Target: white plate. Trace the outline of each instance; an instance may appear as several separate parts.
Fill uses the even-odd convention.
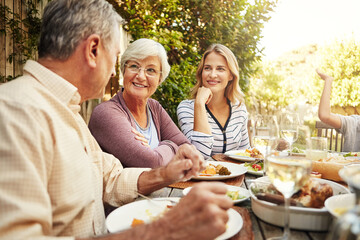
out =
[[[244,174],[247,172],[247,168],[238,164],[226,162],[208,161],[207,160],[207,164],[211,164],[210,163],[216,166],[220,164],[221,165],[227,168],[232,173],[229,175],[217,175],[219,174],[208,176],[200,176],[194,177],[191,179],[204,180],[220,180],[224,179],[233,178]]]
[[[332,220],[331,216],[325,207],[320,209],[316,208],[298,207],[290,206],[290,227],[294,229],[316,231],[328,231],[328,229],[331,224]],[[253,212],[261,219],[266,222],[282,227],[284,224],[284,206],[280,206],[273,203],[257,199],[251,190],[250,191],[252,207]],[[332,187],[334,195],[346,194],[350,193],[349,189],[348,189],[341,185],[332,181],[321,179],[313,178],[321,183],[327,183]],[[266,182],[270,182],[267,176],[258,178],[250,185],[250,189],[252,188],[253,184]]]
[[[231,150],[233,151],[228,151],[223,154],[233,159],[247,162],[251,162],[256,160],[256,158],[249,157],[245,156],[235,155],[238,153],[243,153],[246,151],[244,150]]]
[[[264,174],[263,170],[257,171],[253,170],[251,167],[246,167],[245,164],[240,164],[242,165],[246,168],[247,168],[247,173],[252,174],[258,176],[263,176]]]
[[[131,228],[131,224],[134,218],[140,219],[149,224],[152,220],[150,216],[155,217],[162,213],[166,208],[167,205],[172,204],[168,201],[159,201],[155,202],[147,200],[140,200],[125,205],[116,209],[112,212],[109,215],[106,219],[106,226],[110,233],[120,232]],[[239,232],[243,225],[243,221],[241,215],[233,209],[229,209],[228,211],[229,220],[228,220],[226,232],[215,239],[218,240],[224,240],[229,238]],[[169,199],[179,201],[180,198],[163,198],[164,200]]]
[[[227,185],[228,192],[229,191],[238,191],[240,196],[244,196],[244,198],[236,200],[233,200],[234,204],[242,202],[248,199],[250,196],[249,190],[245,189],[245,188],[229,185]],[[188,194],[188,192],[193,188],[191,187],[187,187],[189,188],[185,188],[182,193],[183,193],[184,196]]]
[[[337,210],[341,209],[345,211],[349,210],[355,206],[355,194],[351,193],[352,194],[345,194],[333,196],[329,198],[325,201],[325,207],[334,217],[338,217],[341,215],[335,210],[339,209]]]

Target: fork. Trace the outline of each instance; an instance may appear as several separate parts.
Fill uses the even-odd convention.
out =
[[[167,198],[151,198],[138,192],[136,193],[143,198],[156,203],[158,201],[165,201],[170,202],[173,206],[177,204],[178,202],[174,200]]]

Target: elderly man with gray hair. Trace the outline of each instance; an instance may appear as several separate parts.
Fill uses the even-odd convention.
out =
[[[39,47],[39,60],[26,62],[23,76],[0,86],[0,239],[89,239],[96,236],[96,239],[212,239],[225,231],[228,217],[226,211],[233,203],[225,196],[226,188],[221,184],[199,184],[171,210],[158,220],[117,234],[106,235],[105,220],[103,202],[116,206],[120,206],[134,200],[139,193],[146,194],[178,181],[183,181],[197,175],[204,167],[204,160],[192,145],[185,144],[180,147],[174,157],[166,166],[154,169],[130,168],[124,169],[119,161],[113,156],[102,151],[79,114],[80,103],[88,99],[101,97],[111,75],[115,73],[115,63],[120,50],[119,42],[120,34],[119,29],[122,19],[105,0],[53,0],[45,7]]]

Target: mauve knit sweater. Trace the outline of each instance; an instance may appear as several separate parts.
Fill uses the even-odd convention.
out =
[[[124,167],[148,167],[153,168],[166,165],[173,157],[176,153],[180,144],[189,143],[188,140],[174,123],[163,107],[156,100],[149,98],[148,103],[159,138],[159,145],[154,149],[150,149],[149,147],[142,145],[140,141],[135,139],[135,134],[131,132],[131,127],[136,128],[136,124],[127,108],[122,95],[121,89],[113,98],[96,106],[91,116],[89,124],[89,129],[103,150],[104,151],[113,155],[118,158]]]

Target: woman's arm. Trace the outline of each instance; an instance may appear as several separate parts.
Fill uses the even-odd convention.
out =
[[[108,153],[112,154],[121,161],[122,164],[127,167],[148,167],[152,168],[166,165],[172,158],[175,154],[176,150],[173,144],[160,143],[160,144],[157,148],[152,149],[142,143],[144,142],[137,139],[137,135],[132,131],[133,127],[126,112],[118,106],[110,102],[106,102],[96,107],[93,112],[89,124],[89,129],[103,150]]]
[[[324,80],[324,88],[321,97],[319,106],[318,115],[321,121],[335,128],[340,128],[341,126],[341,121],[340,117],[335,114],[331,113],[330,102],[331,91],[332,87],[333,77],[327,75],[321,72],[317,69],[316,70],[316,71],[320,77]]]
[[[183,100],[179,105],[177,109],[177,113],[179,124],[181,130],[184,134],[198,150],[202,153],[205,158],[210,157],[211,151],[213,146],[214,140],[213,136],[211,134],[207,134],[200,132],[194,130],[194,107],[192,101],[188,100]],[[207,118],[205,122],[208,122]]]

